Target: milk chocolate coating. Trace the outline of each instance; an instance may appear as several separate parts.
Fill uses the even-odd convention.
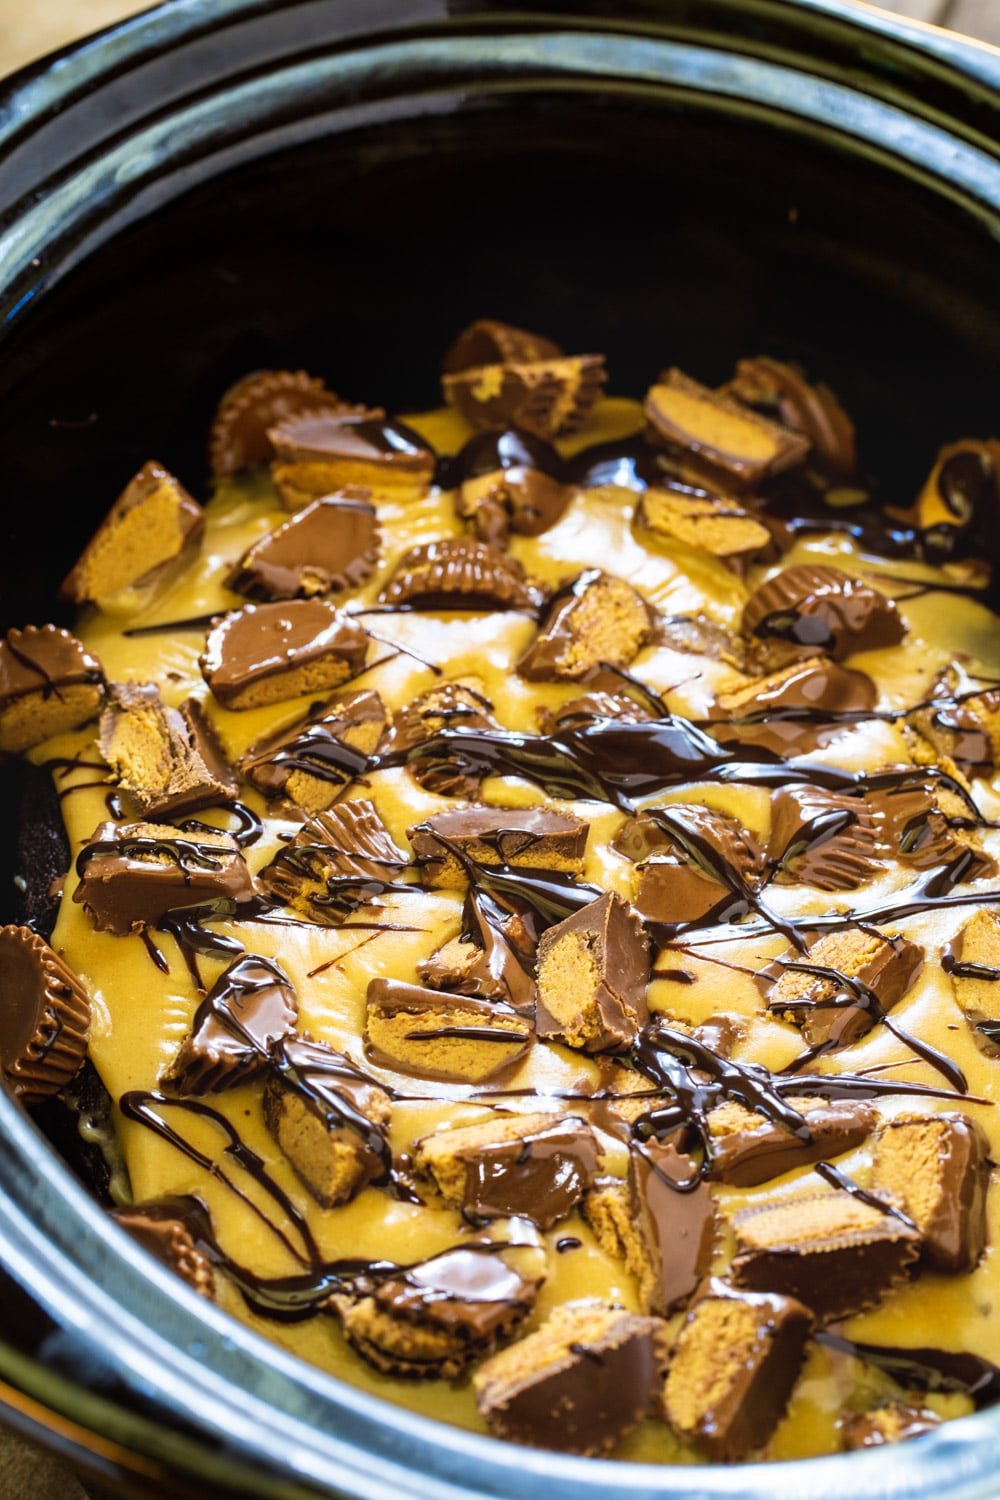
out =
[[[543,437],[567,436],[579,430],[599,397],[606,378],[603,354],[580,355],[495,363],[444,374],[442,382],[445,399],[476,429],[516,426]]]
[[[467,683],[449,681],[433,687],[396,712],[392,733],[392,750],[407,750],[438,735],[442,729],[458,728],[479,729],[499,729],[490,700]],[[415,762],[408,767],[418,784],[436,795],[473,798],[478,794],[482,778],[472,773],[466,773],[455,765],[435,764],[427,767]]]
[[[54,734],[77,727],[97,715],[106,689],[102,666],[72,634],[53,625],[9,629],[0,643],[0,752],[20,753]],[[24,712],[31,699],[38,703],[35,713]]]
[[[711,732],[726,746],[758,746],[785,758],[807,754],[839,731],[838,716],[873,709],[878,695],[873,680],[860,670],[848,669],[824,657],[795,663],[785,669],[718,696]],[[804,709],[814,718],[781,718],[781,709]]]
[[[109,702],[101,717],[99,739],[101,753],[117,776],[120,786],[129,793],[145,818],[176,817],[211,806],[231,804],[237,800],[237,786],[216,735],[196,699],[187,699],[178,710],[165,706],[155,685],[132,682],[112,685]]]
[[[538,998],[536,1004],[536,1032],[541,1039],[559,1040],[588,1052],[606,1052],[628,1047],[648,1018],[646,991],[649,979],[649,946],[640,922],[622,897],[609,891],[544,932],[538,946]]]
[[[540,335],[492,319],[479,319],[462,330],[448,349],[442,361],[442,374],[452,374],[470,368],[501,363],[543,360],[562,357],[563,351],[556,343]]]
[[[704,655],[714,660],[723,660],[735,665],[742,665],[742,645],[729,629],[704,615],[684,616],[661,617],[657,627],[657,643],[684,654]]]
[[[227,576],[225,586],[254,600],[281,600],[331,593],[358,586],[371,576],[378,560],[379,532],[375,508],[369,503],[367,490],[349,487],[335,495],[318,499],[293,515],[290,519],[250,547]]]
[[[331,795],[364,769],[368,755],[376,748],[387,722],[386,710],[380,695],[374,690],[364,689],[336,696],[312,707],[307,715],[286,728],[253,744],[240,762],[240,772],[248,782],[270,800],[290,795],[289,780],[298,775],[329,783]]]
[[[408,856],[393,841],[374,804],[370,800],[352,798],[341,802],[312,818],[299,830],[291,844],[279,850],[271,862],[259,872],[259,881],[278,900],[295,905],[302,899],[308,903],[310,889],[330,879],[344,878],[359,882],[355,892],[360,905],[364,898],[364,881],[370,881],[374,892],[383,884],[393,881],[409,862]]]
[[[209,457],[213,477],[222,478],[268,463],[275,453],[268,435],[269,429],[294,416],[325,411],[344,413],[352,410],[324,385],[323,381],[302,371],[262,370],[246,375],[224,394],[214,417],[209,438]]]
[[[443,876],[451,845],[483,864],[525,866],[536,869],[554,869],[578,865],[582,862],[590,825],[574,815],[542,807],[520,808],[471,807],[435,814],[407,831],[417,863],[422,866],[426,878],[433,884]]]
[[[76,861],[80,880],[72,899],[83,905],[97,929],[123,936],[155,925],[171,911],[222,898],[241,903],[254,898],[253,883],[236,841],[227,834],[184,835],[172,827],[145,823],[125,824],[101,823]]]
[[[616,835],[612,846],[629,857],[641,859],[646,852],[651,856],[639,864],[635,906],[642,919],[669,927],[702,921],[712,914],[746,909],[746,903],[734,889],[730,875],[747,885],[754,885],[760,873],[762,856],[755,836],[727,814],[700,805],[677,803],[660,810],[661,823],[645,813],[628,820]]]
[[[899,1203],[923,1234],[922,1259],[937,1271],[953,1274],[973,1270],[987,1246],[986,1197],[991,1168],[988,1140],[980,1126],[969,1117],[954,1113],[929,1116],[901,1116],[885,1120],[876,1143],[872,1166],[874,1187]]]
[[[542,733],[555,734],[561,729],[581,727],[601,719],[610,719],[625,723],[651,721],[654,717],[653,713],[625,693],[594,691],[569,700],[555,709],[543,709],[539,711],[539,727]]]
[[[485,1367],[476,1378],[477,1401],[482,1414],[494,1435],[525,1445],[592,1455],[603,1454],[615,1446],[651,1409],[664,1367],[663,1329],[660,1320],[621,1311],[609,1326],[594,1319],[594,1331],[588,1331],[590,1303],[566,1304],[565,1313],[572,1317],[578,1310],[579,1334],[563,1349],[561,1339],[553,1354],[546,1349],[546,1335],[563,1308],[533,1336],[538,1342],[537,1359],[522,1370],[512,1369],[508,1375],[503,1354]],[[596,1312],[603,1304],[592,1304]]]
[[[461,518],[474,520],[477,534],[482,541],[503,548],[511,530],[520,535],[537,536],[548,530],[560,520],[573,497],[574,489],[540,468],[523,465],[512,465],[497,468],[490,472],[465,479],[455,493],[456,512]]]
[[[838,1424],[844,1448],[849,1452],[913,1439],[933,1430],[940,1425],[941,1418],[930,1410],[914,1408],[898,1402],[890,1402],[871,1411],[847,1413]]]
[[[871,1105],[861,1100],[827,1101],[819,1099],[798,1101],[795,1105],[805,1116],[811,1139],[804,1142],[779,1124],[756,1116],[744,1126],[735,1130],[717,1131],[713,1116],[709,1115],[709,1127],[712,1133],[711,1177],[727,1185],[742,1188],[757,1186],[789,1171],[842,1154],[861,1145],[875,1127],[878,1117]]]
[[[766,419],[727,396],[699,384],[675,368],[665,372],[647,394],[645,410],[652,436],[662,444],[691,454],[711,470],[719,471],[740,485],[751,485],[768,475],[777,473],[801,461],[810,445],[803,436]]]
[[[470,886],[464,907],[462,938],[455,944],[446,944],[420,966],[421,977],[432,987],[451,992],[502,1001],[523,1017],[534,1019],[537,988],[527,960],[520,957],[533,947],[533,942],[524,928],[523,920],[511,909],[502,907],[487,893]]]
[[[828,891],[852,890],[872,877],[880,867],[878,836],[871,810],[864,798],[843,796],[827,789],[804,785],[785,787],[775,793],[772,800],[772,820],[767,849],[769,862],[775,867],[774,879],[780,883],[800,883]]]
[[[685,1304],[710,1268],[719,1228],[714,1200],[708,1183],[698,1179],[697,1163],[673,1142],[651,1139],[633,1147],[629,1163],[629,1189],[634,1216],[646,1246],[654,1276],[653,1311],[669,1312]]]
[[[270,429],[268,435],[278,463],[320,462],[341,459],[356,460],[412,475],[417,478],[431,478],[434,466],[434,456],[416,433],[400,421],[387,421],[381,409],[362,410],[356,408],[347,412],[309,413],[291,418]]]
[[[807,564],[785,569],[759,586],[746,603],[742,619],[743,633],[765,639],[776,639],[831,656],[839,661],[856,652],[881,649],[897,644],[905,635],[905,625],[893,601],[871,585],[828,565]]]
[[[596,569],[587,569],[552,597],[540,630],[516,667],[519,674],[530,682],[585,679],[606,663],[619,668],[627,666],[644,644],[654,637],[655,614],[642,596],[625,581]]]
[[[821,1323],[848,1317],[875,1304],[902,1277],[919,1252],[920,1233],[911,1223],[887,1211],[883,1213],[841,1191],[821,1194],[799,1194],[742,1210],[733,1217],[738,1249],[729,1272],[733,1283],[740,1287],[792,1296],[809,1307]]]
[[[809,1046],[826,1051],[838,1050],[865,1036],[887,1011],[891,1010],[912,986],[923,965],[924,948],[897,935],[883,936],[856,931],[826,935],[810,946],[807,953],[790,952],[760,972],[760,982],[768,996],[768,1009],[799,1026]],[[796,965],[816,966],[814,975]]]
[[[205,1249],[214,1242],[208,1211],[199,1198],[185,1196],[158,1200],[112,1209],[109,1215],[145,1250],[208,1299],[214,1297],[215,1281],[212,1261]]]
[[[375,1063],[420,1077],[462,1082],[481,1082],[510,1067],[525,1056],[532,1042],[530,1026],[509,1007],[498,1002],[456,995],[380,976],[370,980],[367,991],[366,1053]],[[399,1022],[392,1035],[376,1042],[377,1021]]]
[[[690,1311],[675,1346],[664,1389],[664,1414],[677,1433],[717,1462],[744,1460],[769,1441],[783,1414],[801,1368],[813,1319],[808,1309],[793,1298],[775,1294],[741,1292],[714,1278]]]
[[[265,684],[268,693],[259,702],[280,700],[279,680],[287,675],[292,681],[292,694],[304,693],[324,685],[336,685],[336,679],[308,684],[296,681],[297,669],[339,664],[344,678],[362,669],[370,640],[361,625],[323,600],[295,600],[248,606],[222,619],[210,632],[200,661],[202,673],[218,702],[229,708],[257,705],[240,701],[247,690]]]
[[[522,1276],[499,1254],[488,1254],[459,1246],[407,1270],[405,1277],[380,1281],[373,1292],[377,1306],[407,1321],[424,1322],[456,1333],[481,1348],[499,1334],[506,1333],[534,1303],[538,1284]]]
[[[918,870],[930,869],[943,864],[949,864],[965,853],[971,856],[964,879],[971,880],[993,874],[997,868],[993,858],[958,836],[939,807],[934,793],[929,786],[907,786],[868,793],[865,799],[872,816],[881,852]]]
[[[855,427],[832,390],[823,383],[810,384],[798,368],[766,356],[738,360],[734,378],[725,389],[728,394],[791,429],[800,432],[810,440],[814,454],[842,479],[852,477],[856,467]]]
[[[447,610],[453,608],[509,609],[534,612],[541,600],[540,591],[526,582],[523,569],[517,561],[495,547],[471,538],[448,538],[415,546],[404,554],[380,596],[382,602],[389,605],[406,605],[433,610]]]
[[[230,964],[199,1006],[193,1019],[191,1031],[161,1079],[161,1087],[177,1094],[198,1095],[215,1092],[244,1083],[261,1070],[274,1043],[285,1038],[294,1026],[298,1013],[297,996],[290,980],[275,962],[249,954]]]
[[[26,1104],[35,1104],[59,1092],[76,1075],[85,1060],[91,1010],[89,996],[78,978],[42,937],[27,926],[0,926],[0,1069],[16,1097]]]

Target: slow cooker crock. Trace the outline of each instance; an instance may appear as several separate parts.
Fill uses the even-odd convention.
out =
[[[738,353],[759,350],[802,360],[839,389],[868,440],[868,458],[906,498],[939,440],[995,428],[1000,360],[1000,54],[862,7],[845,17],[837,0],[593,0],[520,6],[469,0],[177,0],[12,78],[0,96],[0,492],[3,496],[0,626],[50,618],[53,586],[128,471],[154,453],[197,491],[205,479],[203,437],[216,395],[244,370],[270,364],[311,367],[355,398],[411,409],[437,401],[424,376],[450,332],[486,311],[608,353],[616,391],[640,391],[667,361],[718,380]],[[674,1469],[586,1461],[505,1446],[389,1407],[292,1359],[202,1302],[125,1241],[58,1158],[33,1121],[0,1090],[0,1393],[7,1417],[86,1461],[90,1470],[173,1495],[515,1496],[578,1500],[613,1490],[623,1496],[834,1497],[847,1493],[970,1500],[995,1493],[1000,1411],[979,1413],[902,1448],[776,1465]],[[23,815],[8,768],[0,788],[0,918],[18,916],[17,826]]]

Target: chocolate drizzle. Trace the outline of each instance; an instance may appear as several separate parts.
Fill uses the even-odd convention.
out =
[[[969,1395],[978,1409],[1000,1402],[1000,1367],[979,1356],[924,1347],[883,1346],[853,1340],[840,1333],[823,1330],[816,1334],[817,1341],[829,1349],[858,1359],[887,1373],[906,1387],[937,1391],[956,1391]]]

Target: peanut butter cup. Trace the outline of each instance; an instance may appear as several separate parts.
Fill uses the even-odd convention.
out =
[[[743,610],[742,631],[763,640],[781,640],[804,650],[827,654],[838,661],[857,652],[876,650],[897,644],[905,635],[905,625],[893,600],[870,584],[851,577],[838,568],[822,565],[800,565],[775,574],[752,593]]]
[[[460,1082],[481,1083],[508,1069],[525,1056],[532,1041],[530,1025],[512,1009],[497,1002],[461,996],[377,976],[368,983],[365,1029],[367,1055],[380,1065],[420,1077]]]
[[[579,430],[599,397],[606,378],[603,354],[584,354],[492,363],[443,374],[442,383],[445,399],[475,428],[516,426],[543,437],[567,436]]]
[[[200,662],[203,675],[217,701],[229,710],[244,710],[334,688],[362,669],[370,640],[361,625],[323,600],[293,600],[285,602],[248,606],[221,619],[210,632]]]
[[[30,749],[52,736],[84,725],[96,716],[105,697],[105,680],[101,665],[72,634],[53,625],[11,628],[0,641],[0,753],[17,754]]]
[[[190,1196],[163,1199],[112,1209],[110,1215],[142,1248],[183,1279],[201,1295],[211,1300],[215,1293],[215,1278],[212,1260],[207,1247],[214,1239],[207,1210],[201,1200]]]
[[[799,1026],[810,1046],[824,1051],[846,1047],[866,1034],[908,993],[924,962],[924,949],[901,936],[883,936],[872,930],[852,928],[822,936],[803,954],[795,952],[784,955],[763,972],[762,979],[771,1012]]]
[[[214,478],[221,479],[266,464],[273,458],[274,450],[268,435],[270,429],[291,417],[327,411],[337,414],[356,412],[362,409],[347,406],[319,380],[303,371],[261,370],[243,377],[224,394],[217,409],[209,435],[209,460]]]
[[[469,538],[448,538],[416,547],[404,554],[380,596],[383,603],[391,606],[440,610],[459,609],[513,609],[534,613],[541,601],[540,591],[526,581],[521,565],[505,553],[487,543]]]
[[[155,684],[131,682],[111,685],[108,704],[101,716],[99,738],[101,752],[119,784],[145,818],[173,817],[211,806],[235,803],[238,789],[217,738],[199,704],[190,698],[176,710],[165,705]]]
[[[486,729],[499,728],[491,702],[471,680],[444,682],[419,695],[395,714],[392,731],[392,749],[405,751],[434,738],[444,729]],[[415,780],[428,791],[443,796],[476,798],[483,778],[461,767],[457,761],[437,763],[425,766],[415,759],[407,767]]]
[[[396,845],[372,801],[358,798],[343,801],[310,819],[259,873],[259,881],[273,898],[300,911],[310,920],[320,925],[338,925],[351,910],[377,898],[410,862],[407,854]]]
[[[759,415],[723,393],[713,391],[675,369],[669,369],[647,393],[645,408],[650,432],[659,444],[691,455],[709,470],[724,475],[741,488],[750,486],[801,461],[809,451],[809,441],[804,436]]]
[[[42,937],[26,926],[0,926],[0,1069],[16,1097],[29,1106],[58,1093],[75,1077],[86,1057],[91,1008],[89,995],[77,976]]]
[[[716,558],[741,574],[748,564],[772,546],[771,533],[760,519],[731,496],[715,494],[679,483],[666,483],[647,489],[637,504],[635,517],[637,526],[672,543],[680,543]]]
[[[600,667],[625,668],[654,634],[654,613],[642,596],[625,581],[593,568],[584,572],[552,598],[539,633],[517,665],[519,674],[530,681],[586,678]]]
[[[267,601],[309,597],[342,591],[361,584],[374,572],[379,552],[379,530],[374,506],[370,504],[367,490],[355,487],[315,501],[294,514],[288,521],[251,546],[228,575],[225,586],[254,600]]]
[[[163,580],[169,571],[180,566],[199,544],[204,527],[204,511],[174,476],[154,461],[148,462],[132,479],[112,507],[61,586],[62,597],[76,603],[103,602],[133,586]]]
[[[300,510],[314,500],[353,486],[367,487],[376,495],[383,493],[417,497],[424,494],[434,475],[435,457],[414,431],[401,422],[388,420],[381,409],[307,413],[290,417],[268,430],[268,438],[273,448],[272,477],[283,505],[289,510]]]
[[[536,1026],[538,1035],[591,1053],[618,1050],[629,1045],[647,1018],[646,991],[649,975],[648,943],[640,921],[620,895],[608,892],[546,931],[538,944]]]
[[[873,1186],[902,1208],[922,1232],[922,1258],[937,1270],[953,1274],[974,1269],[987,1243],[986,1192],[991,1168],[988,1143],[980,1126],[968,1116],[952,1113],[932,1115],[904,1115],[885,1121],[876,1140],[872,1166]]]
[[[586,822],[574,815],[543,807],[519,808],[472,807],[441,812],[406,831],[424,879],[428,884],[464,887],[469,876],[461,861],[462,854],[485,866],[581,873],[589,828]]]
[[[850,478],[856,469],[856,442],[854,425],[833,391],[825,383],[810,384],[798,367],[766,356],[738,360],[733,379],[723,388],[726,393],[786,428],[802,433],[812,443],[812,453],[839,478]]]
[[[273,1044],[285,1038],[294,1026],[298,1011],[297,996],[289,979],[276,963],[256,956],[246,956],[229,965],[195,1012],[190,1032],[160,1079],[165,1090],[182,1094],[208,1094],[239,1085],[258,1074],[266,1064]]]
[[[362,772],[381,741],[388,722],[386,707],[378,693],[368,689],[338,695],[312,705],[308,713],[277,733],[254,743],[240,761],[240,772],[247,781],[269,800],[281,798],[313,815],[331,806],[349,782]]]

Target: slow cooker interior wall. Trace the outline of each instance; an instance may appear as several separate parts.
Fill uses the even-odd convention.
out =
[[[764,351],[800,359],[836,387],[860,422],[864,458],[902,500],[911,493],[939,440],[992,430],[1000,336],[995,300],[996,247],[975,220],[884,166],[774,125],[631,97],[565,94],[496,98],[473,110],[382,125],[266,157],[188,192],[115,238],[37,300],[5,340],[0,370],[1,626],[53,618],[52,588],[130,473],[152,455],[167,463],[197,495],[205,493],[205,432],[220,390],[248,369],[275,364],[315,370],[347,397],[404,409],[436,404],[438,359],[449,334],[482,312],[539,327],[573,347],[606,351],[616,392],[640,393],[663,364],[676,363],[708,381],[722,379],[739,353]],[[0,779],[0,919],[8,915],[16,798]]]

